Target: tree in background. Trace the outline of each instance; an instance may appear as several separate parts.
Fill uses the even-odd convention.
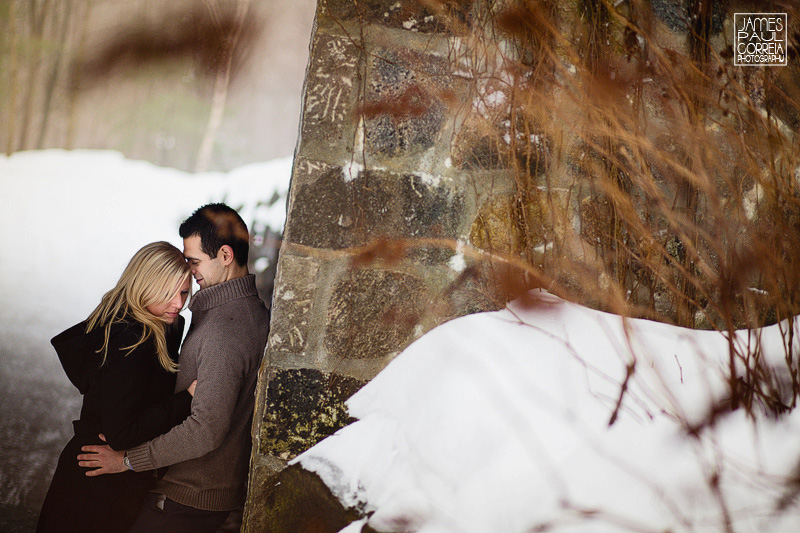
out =
[[[6,154],[27,149],[89,147],[121,149],[131,156],[148,157],[158,163],[200,171],[209,169],[228,100],[228,90],[246,58],[261,27],[260,17],[246,0],[188,0],[152,6],[146,1],[120,4],[87,0],[6,0],[0,4],[0,63],[6,75],[0,82],[0,114],[6,126],[0,133],[0,141]]]

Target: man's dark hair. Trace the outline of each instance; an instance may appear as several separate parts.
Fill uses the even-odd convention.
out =
[[[200,236],[201,244],[201,250],[212,258],[216,257],[222,245],[229,245],[233,251],[235,260],[239,266],[247,266],[249,246],[249,234],[246,224],[236,211],[223,203],[206,204],[199,208],[179,226],[179,234],[183,239],[196,235]]]

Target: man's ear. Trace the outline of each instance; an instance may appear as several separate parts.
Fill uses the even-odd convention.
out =
[[[222,245],[218,253],[218,257],[222,259],[224,266],[229,266],[234,260],[234,253],[232,249],[229,245]]]

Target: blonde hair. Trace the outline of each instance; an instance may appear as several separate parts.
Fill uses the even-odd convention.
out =
[[[87,333],[98,327],[104,328],[104,343],[98,352],[103,351],[103,365],[106,360],[111,328],[113,324],[123,322],[126,318],[135,320],[145,326],[142,335],[136,343],[123,349],[128,350],[127,354],[152,336],[155,340],[156,350],[159,362],[164,369],[170,372],[177,372],[177,365],[169,356],[166,340],[166,330],[167,324],[147,310],[147,306],[165,303],[172,299],[190,275],[191,271],[180,250],[165,241],[148,244],[135,253],[124,270],[115,287],[106,293],[97,307],[90,315],[87,322]]]

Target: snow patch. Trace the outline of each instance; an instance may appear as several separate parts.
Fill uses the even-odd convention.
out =
[[[731,413],[693,439],[686,436],[683,427],[703,420],[710,406],[726,394],[727,339],[721,332],[692,330],[599,312],[560,299],[543,291],[532,291],[531,300],[512,302],[502,311],[469,315],[443,324],[415,341],[347,402],[349,413],[358,420],[299,456],[294,462],[332,479],[328,485],[344,505],[362,505],[372,527],[382,531],[526,532],[540,528],[555,531],[689,530],[711,532],[724,530],[727,511],[734,530],[793,532],[800,520],[798,505],[779,513],[773,512],[797,463],[800,444],[800,411],[796,410],[777,422],[768,418],[751,419],[742,411]],[[737,332],[734,343],[739,349],[759,345],[765,363],[780,368],[786,355],[780,330],[787,323],[749,332]],[[632,363],[635,369],[619,404],[620,386]],[[712,480],[716,475],[727,510],[722,512]]]

